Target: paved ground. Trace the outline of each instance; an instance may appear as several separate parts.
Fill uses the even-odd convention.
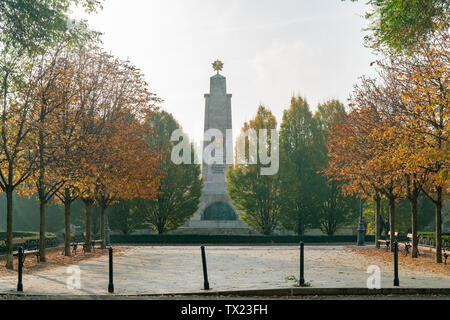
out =
[[[114,257],[114,278],[115,292],[122,295],[159,294],[201,292],[203,287],[203,277],[200,251],[199,247],[173,247],[169,246],[159,247],[148,246],[144,247],[130,247],[120,255]],[[295,247],[267,247],[261,246],[253,247],[235,246],[231,247],[211,246],[206,249],[210,288],[214,291],[283,288],[294,286],[295,282],[285,279],[290,276],[299,277],[299,249]],[[305,279],[312,287],[325,288],[365,288],[369,275],[366,269],[375,262],[361,254],[356,254],[351,246],[305,246]],[[25,275],[23,280],[24,292],[28,294],[63,295],[100,295],[106,293],[108,285],[108,258],[105,256],[80,262],[78,266],[81,272],[81,289],[68,289],[67,284],[70,275],[66,266]],[[403,268],[400,272],[400,287],[423,288],[450,288],[450,278],[448,273],[426,272]],[[381,288],[393,288],[393,267],[391,262],[379,261],[378,266],[381,271]],[[16,292],[17,276],[3,276],[0,280],[0,293]]]

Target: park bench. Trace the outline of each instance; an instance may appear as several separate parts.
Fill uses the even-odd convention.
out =
[[[413,240],[413,235],[412,233],[408,233],[407,236],[407,240],[404,242],[399,243],[400,248],[401,247],[404,247],[404,251],[406,256],[408,255],[412,246]],[[419,236],[418,237],[419,239]]]
[[[13,250],[13,256],[19,256],[19,247],[21,247],[25,250],[23,250],[22,263],[24,263],[27,255],[35,255],[37,259],[37,262],[39,262],[40,255],[38,241],[31,241],[31,242],[27,244],[27,241],[23,238],[17,238],[12,240]]]
[[[97,244],[100,248],[102,240],[96,239],[95,240],[95,235],[92,234],[91,236],[92,236],[91,242],[91,246],[94,252],[95,252],[95,247]],[[83,232],[82,234],[84,239],[83,248],[83,252],[85,252],[86,248],[86,232]]]
[[[69,245],[72,249],[73,256],[77,254],[77,249],[80,244],[77,240],[76,242],[75,234],[74,233],[70,233],[70,245]],[[65,233],[63,233],[63,237],[65,240]],[[64,251],[63,249],[63,253],[64,255]]]
[[[435,252],[436,250],[436,243],[435,239],[423,237],[421,235],[419,238],[419,244],[424,247],[428,247],[430,252]],[[446,241],[442,241],[442,254],[444,258],[446,265],[447,259],[450,255],[450,242]]]
[[[101,246],[102,241],[99,239],[95,239],[93,235],[93,240],[91,240],[92,244],[92,246],[93,250],[96,244],[97,245],[99,249]]]
[[[388,233],[388,238],[384,240],[385,239],[382,239],[378,240],[378,243],[384,243],[386,246],[386,250],[389,250],[390,244],[390,238],[389,238],[391,234],[390,230]],[[399,237],[398,236],[398,232],[395,232],[395,238]]]

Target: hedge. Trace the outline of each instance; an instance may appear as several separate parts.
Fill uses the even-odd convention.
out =
[[[38,239],[39,237],[39,232],[23,231],[13,231],[13,238],[23,238],[27,240],[32,239]],[[52,233],[46,232],[46,238],[57,238],[56,234]],[[0,231],[0,240],[5,240],[6,238],[6,232],[2,231],[1,233]]]
[[[111,235],[111,243],[132,244],[269,244],[298,243],[302,241],[306,243],[356,243],[357,239],[357,236],[348,235],[324,236],[277,236],[243,235]],[[374,235],[367,235],[365,239],[368,242],[374,242]]]
[[[435,232],[419,232],[418,234],[424,239],[431,239],[435,240],[436,236],[435,237]],[[442,233],[442,240],[445,241],[450,242],[450,233]]]
[[[39,239],[39,232],[16,231],[14,231],[13,234],[13,239],[22,238],[26,241],[26,246],[31,246],[29,245],[33,242],[37,242]],[[53,246],[57,244],[57,237],[55,234],[46,232],[46,242],[47,246]],[[6,252],[6,246],[5,242],[6,236],[6,232],[0,232],[0,254],[2,254]]]

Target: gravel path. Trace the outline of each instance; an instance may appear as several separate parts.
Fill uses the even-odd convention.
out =
[[[159,294],[197,292],[203,289],[203,279],[200,248],[191,246],[146,246],[144,247],[128,247],[119,255],[114,257],[114,276],[115,294]],[[211,289],[219,291],[230,290],[284,288],[293,286],[296,282],[285,279],[290,276],[299,277],[299,251],[297,247],[277,246],[239,246],[227,247],[211,246],[206,248],[209,281]],[[353,246],[305,246],[305,280],[313,287],[331,288],[338,287],[366,287],[368,277],[367,268],[371,265],[377,265],[381,272],[381,288],[393,288],[393,265],[391,261],[367,254]],[[24,293],[35,294],[68,294],[72,295],[103,294],[108,290],[108,256],[103,256],[78,262],[81,284],[80,289],[71,289],[66,285],[71,274],[66,267],[57,267],[53,269],[38,271],[32,274],[25,274],[23,279]],[[400,266],[400,287],[429,288],[450,288],[450,266],[440,266],[442,272],[418,270],[408,266]],[[0,292],[5,293],[15,292],[18,277],[9,275],[0,277]]]

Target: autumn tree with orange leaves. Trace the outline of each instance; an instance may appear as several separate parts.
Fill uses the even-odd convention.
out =
[[[67,42],[62,42],[52,48],[42,57],[40,62],[37,66],[44,69],[43,76],[38,78],[34,90],[34,94],[31,122],[32,128],[33,145],[36,155],[33,173],[28,181],[20,187],[20,192],[30,195],[37,193],[39,204],[40,226],[39,259],[42,263],[46,261],[46,208],[58,191],[63,187],[65,180],[59,176],[58,167],[61,163],[61,155],[59,142],[60,128],[58,124],[58,114],[68,107],[75,96],[71,86],[72,71],[69,58],[71,47]]]
[[[100,208],[100,230],[101,234],[102,248],[106,248],[105,227],[106,211],[111,204],[119,200],[126,200],[138,198],[143,199],[152,199],[156,198],[159,182],[160,175],[157,159],[157,154],[155,150],[150,149],[146,141],[146,137],[152,135],[143,124],[129,114],[125,114],[119,119],[115,119],[111,129],[110,134],[105,136],[106,140],[101,144],[97,145],[103,149],[97,154],[99,159],[98,166],[95,166],[95,172],[97,176],[97,180],[95,184],[95,198],[96,202]]]
[[[7,200],[6,257],[6,268],[13,269],[13,248],[12,244],[13,212],[13,192],[31,176],[36,157],[36,154],[33,149],[33,139],[32,134],[33,128],[31,121],[34,95],[34,89],[37,79],[42,76],[41,69],[33,68],[33,64],[39,59],[36,57],[26,59],[9,53],[3,52],[4,60],[10,60],[8,64],[8,68],[4,68],[0,76],[1,85],[0,98],[1,111],[0,126],[0,188],[6,195]],[[24,66],[23,70],[20,66]]]
[[[442,207],[444,199],[448,197],[449,191],[449,169],[450,165],[449,156],[449,118],[450,114],[449,109],[450,94],[449,89],[449,26],[447,21],[441,21],[436,31],[426,39],[419,42],[411,56],[392,56],[390,63],[379,63],[384,72],[387,84],[398,89],[401,101],[396,116],[398,121],[403,122],[401,147],[395,152],[399,161],[403,161],[404,165],[409,174],[412,185],[416,179],[421,181],[416,187],[432,201],[436,208],[436,263],[442,263]],[[418,172],[418,176],[410,175]]]
[[[128,61],[123,61],[98,50],[80,52],[76,58],[79,65],[78,75],[75,87],[77,91],[73,109],[80,112],[76,150],[77,161],[71,172],[76,174],[69,185],[82,199],[86,206],[86,249],[88,253],[91,248],[91,207],[97,203],[101,209],[101,231],[102,247],[105,247],[105,221],[106,209],[114,202],[120,199],[130,199],[135,197],[154,198],[159,184],[159,171],[157,165],[157,151],[147,147],[145,137],[152,134],[144,125],[145,118],[151,115],[160,99],[150,92],[141,72]]]
[[[406,197],[411,205],[411,226],[413,237],[413,258],[418,256],[417,225],[417,204],[418,198],[422,192],[435,203],[436,209],[436,263],[442,263],[442,239],[441,235],[443,199],[448,196],[448,171],[449,167],[448,138],[449,130],[448,53],[448,28],[444,25],[426,40],[419,42],[413,55],[405,56],[392,55],[388,61],[378,61],[380,80],[363,79],[360,85],[356,86],[352,100],[353,110],[345,120],[334,128],[334,134],[329,140],[331,154],[328,174],[341,180],[343,189],[350,193],[362,193],[376,200],[382,195],[389,200],[391,232],[391,244],[394,240],[395,224],[395,200]]]
[[[70,206],[75,199],[82,198],[86,205],[86,251],[89,252],[91,247],[91,205],[98,204],[101,209],[101,231],[102,247],[105,248],[105,220],[106,210],[110,204],[120,199],[129,199],[137,197],[151,199],[155,198],[160,176],[157,163],[158,152],[148,147],[146,139],[154,133],[144,124],[144,120],[151,116],[159,99],[149,91],[141,73],[129,61],[122,61],[97,49],[58,48],[42,58],[43,75],[37,78],[30,94],[31,107],[27,118],[23,123],[29,127],[28,140],[29,150],[35,150],[33,161],[27,158],[27,183],[20,185],[20,193],[30,196],[37,191],[40,205],[40,261],[45,261],[45,208],[55,195],[65,206],[65,255],[70,256]]]
[[[12,242],[13,192],[17,191],[24,195],[38,194],[40,209],[40,242],[39,251],[40,261],[45,261],[45,208],[55,197],[65,205],[65,254],[70,256],[70,204],[80,196],[86,203],[86,250],[90,251],[90,208],[95,202],[101,206],[103,219],[108,205],[118,199],[127,199],[135,197],[155,198],[160,176],[157,164],[158,153],[147,145],[146,138],[152,134],[144,124],[144,120],[151,115],[159,99],[150,92],[141,72],[128,61],[122,61],[93,47],[98,34],[88,29],[83,21],[75,28],[69,27],[68,9],[71,3],[82,4],[88,12],[102,6],[98,0],[76,1],[56,0],[51,3],[40,1],[29,1],[25,4],[18,5],[13,1],[0,5],[0,13],[6,31],[0,37],[0,104],[2,109],[0,140],[0,188],[6,193],[7,203],[7,268],[13,268]],[[102,237],[104,246],[104,223],[102,223]]]

